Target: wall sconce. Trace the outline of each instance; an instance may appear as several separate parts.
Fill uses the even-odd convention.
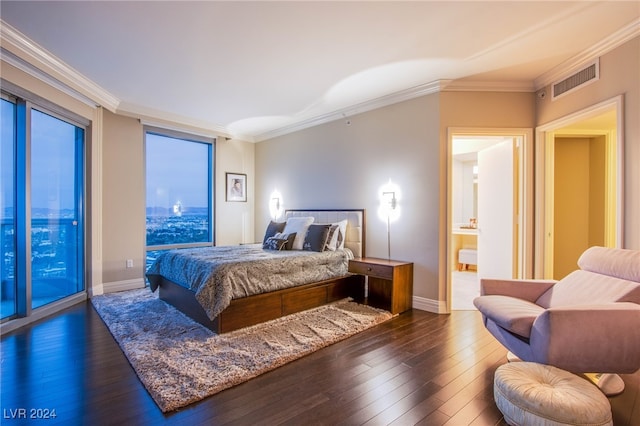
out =
[[[386,206],[387,210],[387,228],[388,250],[388,259],[391,260],[390,251],[390,219],[392,211],[396,209],[397,205],[397,200],[394,191],[388,191],[382,193],[383,199],[385,199]]]
[[[380,198],[379,196],[380,203],[378,211],[378,216],[387,223],[387,237],[388,259],[391,260],[390,251],[390,223],[398,218],[400,214],[400,210],[398,204],[398,200],[399,188],[395,185],[390,182],[383,186],[380,191]]]
[[[278,191],[274,191],[271,195],[271,199],[270,200],[269,205],[270,215],[275,222],[282,213],[282,205],[281,196]]]

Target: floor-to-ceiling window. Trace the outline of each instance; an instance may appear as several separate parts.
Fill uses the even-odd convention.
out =
[[[33,108],[31,114],[31,238],[32,309],[84,290],[82,271],[83,248],[82,217],[82,155],[84,140],[84,129]]]
[[[33,311],[85,291],[84,272],[84,207],[84,155],[87,121],[46,102],[41,104],[2,93],[2,173],[0,210],[2,227],[1,314],[2,321],[31,316]]]
[[[15,152],[16,126],[16,105],[15,100],[3,95],[1,102],[0,121],[1,119],[0,174],[0,238],[2,253],[2,260],[0,264],[0,318],[13,317],[16,313],[16,289],[15,274],[16,252],[15,229],[16,231],[15,214]]]
[[[161,251],[170,249],[209,246],[213,244],[213,154],[213,140],[185,134],[156,129],[146,128],[145,132],[146,216],[146,233],[147,267]]]

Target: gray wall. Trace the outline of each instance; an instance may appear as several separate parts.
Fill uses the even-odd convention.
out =
[[[439,94],[434,94],[382,108],[259,143],[256,148],[256,233],[263,231],[270,220],[268,206],[270,193],[276,189],[283,195],[284,208],[365,208],[367,216],[366,255],[387,258],[387,239],[386,222],[377,217],[379,188],[390,180],[401,189],[399,203],[402,217],[391,225],[391,258],[414,262],[416,282],[415,294],[431,298],[436,297],[432,290],[438,274],[438,247],[439,113]]]

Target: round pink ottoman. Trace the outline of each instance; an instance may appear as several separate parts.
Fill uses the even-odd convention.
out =
[[[528,362],[515,362],[499,366],[494,375],[494,399],[506,422],[511,425],[583,425],[596,426],[613,425],[610,403],[604,394],[594,385],[585,379],[576,375],[552,366]]]

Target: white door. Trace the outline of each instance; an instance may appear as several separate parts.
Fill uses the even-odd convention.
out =
[[[513,278],[516,247],[514,243],[515,203],[514,191],[516,175],[515,170],[515,141],[505,141],[478,152],[478,209],[477,213],[478,225],[478,277],[495,278]]]

